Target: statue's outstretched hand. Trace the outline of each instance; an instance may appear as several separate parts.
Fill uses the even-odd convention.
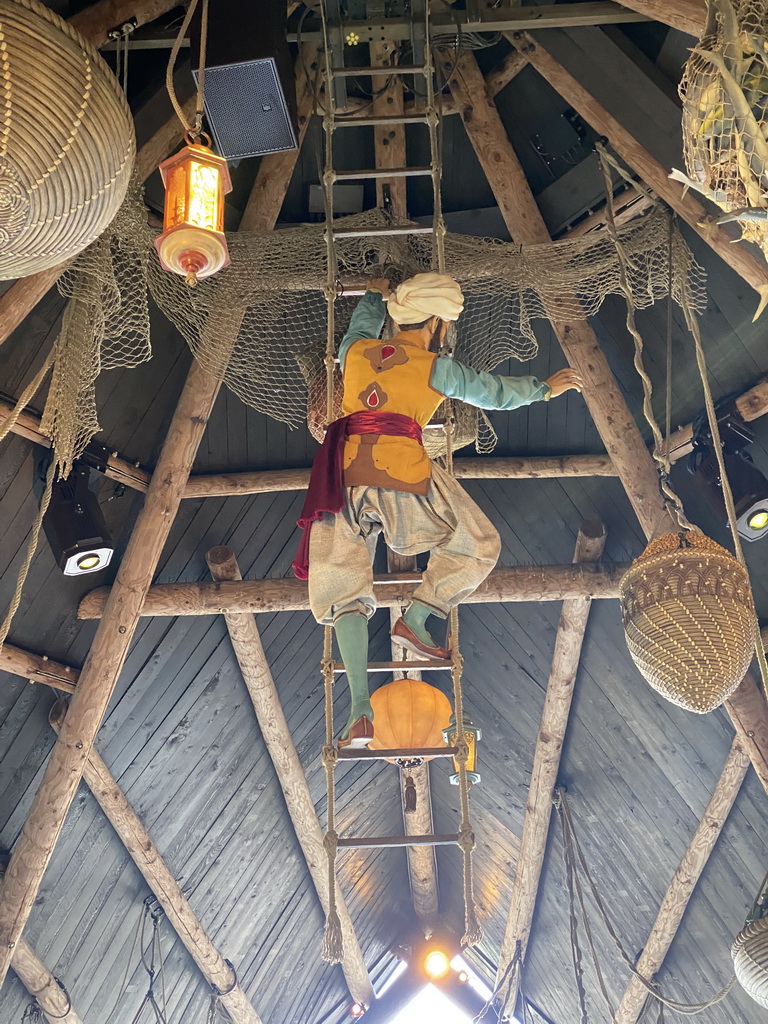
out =
[[[550,387],[550,397],[555,398],[570,390],[582,391],[583,385],[582,377],[577,371],[570,369],[563,369],[558,371],[544,382]]]
[[[367,282],[367,290],[377,291],[380,292],[385,302],[389,299],[391,294],[390,289],[390,283],[388,279],[384,278],[377,279],[372,279]]]

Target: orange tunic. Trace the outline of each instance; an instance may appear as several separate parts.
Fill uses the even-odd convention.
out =
[[[362,411],[395,413],[413,418],[422,428],[429,422],[445,396],[430,385],[436,355],[424,349],[418,333],[405,331],[386,341],[361,339],[353,343],[346,352],[343,375],[344,386],[342,416]],[[413,438],[367,434],[349,436],[345,443],[343,467],[345,486],[374,486],[424,495],[428,493],[431,477],[431,462],[422,445]]]

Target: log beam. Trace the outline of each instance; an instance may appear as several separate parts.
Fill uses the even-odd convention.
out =
[[[109,42],[109,32],[132,20],[140,27],[153,21],[177,6],[176,0],[99,0],[68,19],[68,23],[79,32],[96,48],[100,48]]]
[[[643,529],[650,537],[662,524],[668,529],[671,522],[661,497],[656,470],[638,428],[594,333],[585,318],[574,318],[567,321],[553,321],[552,325],[569,363],[584,379],[584,397],[597,429],[610,456]],[[456,59],[455,51],[442,51],[441,60],[446,71],[457,65],[450,86],[472,145],[489,182],[511,236],[515,242],[525,245],[549,243],[551,239],[517,156],[509,140],[496,108],[487,96],[483,76],[472,53],[464,53]],[[578,300],[574,295],[572,304],[578,309]]]
[[[706,8],[704,0],[619,0],[621,5],[643,15],[697,38],[702,34],[706,19]]]
[[[524,961],[530,935],[547,844],[552,807],[552,803],[591,603],[589,596],[563,601],[535,752],[509,912],[499,958],[497,985],[503,978],[520,941]],[[606,538],[605,527],[601,522],[589,521],[582,524],[575,547],[574,563],[595,562],[602,556]],[[512,983],[502,997],[505,1005],[513,1011],[517,996],[517,984]]]
[[[735,400],[735,407],[745,422],[750,422],[759,418],[768,413],[768,380],[763,380]],[[689,454],[693,449],[693,425],[689,424],[675,431],[670,435],[668,447],[671,461],[675,462]]]
[[[79,675],[79,670],[52,660],[44,655],[39,655],[14,646],[6,642],[0,648],[0,671],[24,677],[31,683],[41,683],[73,694]]]
[[[235,612],[246,613],[309,610],[307,582],[288,578],[219,583],[195,582],[154,585],[148,589],[140,614],[144,616],[197,616]],[[620,579],[630,565],[619,562],[599,565],[578,565],[519,566],[494,569],[465,603],[492,603],[566,600],[570,598],[617,599]],[[380,607],[390,608],[407,604],[420,579],[420,573],[398,573],[374,577],[374,594]],[[97,588],[85,595],[78,606],[78,619],[100,619],[106,612],[113,587]]]
[[[660,969],[676,935],[694,890],[726,822],[748,770],[750,762],[738,736],[733,742],[723,771],[693,838],[674,874],[636,968],[642,976],[651,982]],[[648,990],[634,975],[629,983],[614,1017],[614,1024],[636,1024],[648,999]]]
[[[293,826],[319,899],[326,913],[329,903],[328,868],[323,835],[300,759],[289,729],[254,617],[249,613],[225,613],[225,620],[235,654],[254,709],[262,736],[273,763]],[[342,894],[337,892],[337,908],[341,924],[344,951],[341,964],[352,999],[366,1006],[370,1005],[375,997],[351,918]],[[215,582],[242,580],[234,551],[226,547],[216,547],[207,552],[206,561]]]
[[[11,965],[19,979],[43,1012],[50,1024],[84,1024],[72,1006],[68,993],[64,991],[53,975],[25,941],[20,939],[13,953]]]
[[[407,166],[405,126],[401,125],[374,126],[375,164],[377,168],[401,168]],[[394,222],[401,224],[408,222],[407,197],[407,183],[405,178],[376,179],[377,207],[391,209]],[[402,115],[404,111],[403,78],[395,74],[390,80],[384,92],[373,99],[372,112],[375,116]],[[369,45],[371,66],[389,66],[394,59],[397,50],[389,44],[372,41]]]
[[[704,206],[689,191],[686,195],[681,184],[670,179],[668,169],[660,164],[564,67],[550,55],[538,37],[534,38],[528,33],[510,33],[507,37],[526,57],[528,61],[555,90],[601,135],[605,137],[618,156],[700,236],[737,274],[760,294],[768,290],[768,268],[763,260],[758,261],[744,245],[737,244],[721,229],[713,225]]]
[[[162,907],[169,922],[196,963],[207,982],[222,992],[220,999],[234,1024],[261,1024],[261,1020],[249,1001],[232,968],[216,948],[193,911],[157,848],[100,755],[93,748],[84,762],[83,778],[153,893]],[[51,709],[50,722],[56,733],[60,734],[71,712],[62,698]]]

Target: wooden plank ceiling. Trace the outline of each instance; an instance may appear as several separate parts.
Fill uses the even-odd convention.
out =
[[[340,970],[319,960],[323,918],[221,618],[141,619],[96,745],[217,946],[236,966],[239,980],[266,1024],[342,1024],[351,1001]],[[625,651],[617,602],[598,601],[591,611],[560,772],[595,876],[628,950],[642,949],[665,890],[709,800],[728,753],[734,729],[723,711],[696,718],[662,701],[639,677]],[[559,608],[557,604],[470,605],[460,610],[468,705],[483,728],[481,784],[473,791],[478,902],[486,937],[471,961],[492,984],[502,942]],[[47,967],[65,982],[81,1021],[106,1023],[127,966],[126,990],[109,1024],[129,1024],[144,996],[145,979],[130,951],[147,886],[85,786],[81,784],[23,935]],[[768,842],[764,792],[751,769],[672,946],[661,976],[666,992],[694,1002],[720,986],[731,971],[728,949],[765,871]],[[568,563],[582,519],[601,519],[607,527],[606,560],[629,561],[645,541],[620,482],[612,477],[565,480],[469,481],[466,487],[501,531],[502,565]],[[207,580],[205,552],[219,543],[235,549],[245,578],[286,577],[296,544],[295,524],[302,492],[184,500],[158,566],[155,582]],[[660,79],[648,75],[630,37],[658,50],[636,31],[582,27],[542,32],[548,50],[666,166],[679,165],[679,112]],[[76,667],[85,661],[97,623],[76,620],[77,599],[94,585],[111,582],[143,499],[105,479],[99,497],[118,546],[113,566],[93,581],[63,579],[44,543],[34,560],[10,641]],[[190,364],[189,350],[161,314],[153,314],[153,361],[135,370],[104,374],[98,385],[104,442],[130,460],[152,468]],[[324,729],[320,679],[321,631],[305,612],[257,616],[264,647],[321,821],[325,812],[325,783],[319,755]],[[375,986],[391,974],[398,945],[416,933],[403,851],[344,852],[339,879]],[[0,847],[12,848],[37,790],[54,736],[47,720],[53,692],[4,673],[0,677]],[[753,290],[693,235],[690,244],[709,272],[709,305],[701,323],[716,397],[745,390],[768,371],[763,324],[751,325]],[[305,430],[291,431],[250,409],[223,388],[196,457],[195,472],[308,466],[316,446]],[[577,1019],[560,845],[553,829],[537,906],[526,979],[527,997],[555,1024]],[[583,194],[557,185],[561,178],[533,149],[536,127],[560,116],[568,105],[528,66],[498,93],[497,105],[536,195],[547,191],[560,224],[584,212]],[[600,452],[601,442],[579,395],[492,417],[501,456]],[[13,435],[0,445],[0,604],[9,600],[35,508],[31,485],[36,448]],[[397,770],[374,763],[338,771],[339,818],[348,833],[396,834],[403,830]],[[0,391],[18,396],[49,348],[64,303],[50,292],[0,350]],[[494,200],[458,118],[446,121],[445,201],[451,217],[494,206]],[[209,988],[166,923],[162,930],[169,1021],[205,1020]],[[641,394],[620,302],[609,299],[591,324],[641,430]],[[687,424],[703,405],[691,343],[676,312],[672,326],[674,423]],[[666,346],[666,309],[662,304],[638,315],[661,411]],[[316,181],[316,118],[288,191],[282,219],[305,220],[308,186]],[[455,850],[439,850],[438,875],[443,918],[459,934],[462,924],[460,861]],[[443,764],[431,769],[436,833],[456,831],[457,800]],[[722,543],[728,537],[681,464],[673,473],[691,517]],[[500,370],[546,376],[565,362],[549,325],[541,323],[537,359]],[[704,1024],[752,1024],[760,1011],[737,987],[727,1001],[700,1016]],[[605,934],[596,933],[610,995],[617,1004],[629,981]],[[19,1021],[30,996],[11,972],[0,994],[2,1021]],[[379,612],[372,624],[372,659],[389,657],[388,614]],[[169,113],[161,97],[144,107],[139,130],[148,136]],[[756,461],[768,473],[768,418],[757,421]],[[763,571],[752,572],[761,619],[768,618],[768,582]],[[487,71],[510,50],[503,41],[478,57]],[[352,155],[370,145],[362,128],[344,134]],[[236,197],[247,198],[255,166],[242,165]],[[764,544],[746,549],[753,571],[765,566]],[[416,185],[407,193],[412,214],[428,213]],[[586,968],[592,1010],[600,1020],[596,981]],[[346,718],[347,693],[338,687],[337,720]],[[161,67],[146,59],[147,81]]]

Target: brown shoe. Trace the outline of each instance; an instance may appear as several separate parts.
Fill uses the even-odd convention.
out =
[[[422,642],[406,623],[403,617],[399,617],[392,630],[392,638],[404,648],[414,654],[428,660],[450,660],[450,654],[448,650],[437,645],[430,646]]]
[[[366,748],[370,744],[374,737],[374,731],[372,722],[365,716],[361,716],[352,725],[347,739],[339,739],[338,744],[339,749],[348,747],[355,749]]]

